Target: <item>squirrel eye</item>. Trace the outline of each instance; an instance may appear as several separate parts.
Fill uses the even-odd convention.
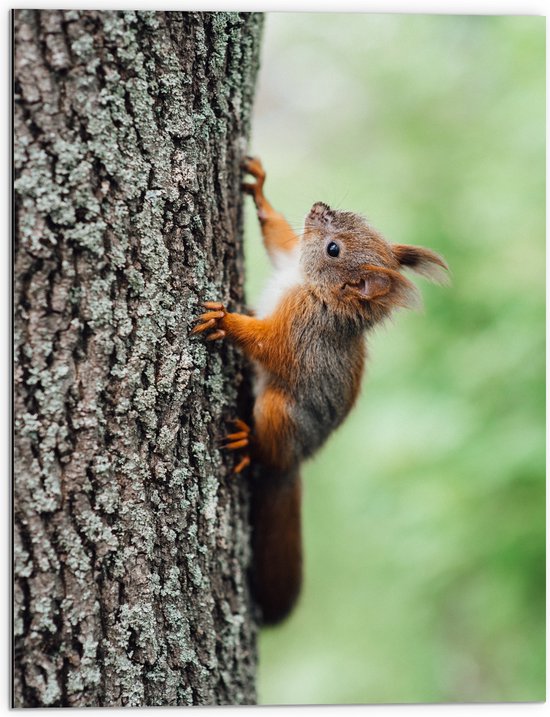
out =
[[[326,250],[328,255],[331,257],[335,258],[339,256],[340,251],[340,247],[339,246],[336,242],[332,241],[327,245],[327,246]]]

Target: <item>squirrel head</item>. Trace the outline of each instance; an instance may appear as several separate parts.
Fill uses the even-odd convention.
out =
[[[402,274],[402,269],[411,269],[436,282],[442,282],[445,278],[446,263],[438,254],[422,247],[388,243],[361,215],[351,212],[334,210],[322,202],[316,202],[306,217],[301,244],[301,269],[306,280],[326,295],[330,294],[342,308],[347,307],[352,311],[362,313],[366,319],[375,322],[385,317],[396,307],[413,307],[418,303],[419,295],[415,285]]]

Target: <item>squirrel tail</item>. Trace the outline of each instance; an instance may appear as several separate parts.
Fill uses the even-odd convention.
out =
[[[254,481],[252,491],[252,543],[253,553],[252,576],[252,594],[262,610],[263,624],[274,625],[288,616],[296,602],[300,591],[302,580],[301,509],[301,481],[297,468],[283,475],[272,472],[263,472]]]

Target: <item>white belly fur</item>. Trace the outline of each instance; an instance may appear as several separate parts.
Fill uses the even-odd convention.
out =
[[[303,281],[299,264],[300,253],[298,247],[291,252],[276,252],[271,257],[274,266],[274,270],[265,287],[255,307],[257,318],[263,318],[274,312],[286,292]],[[255,377],[253,383],[253,390],[256,397],[264,391],[268,376],[264,368],[259,364],[255,362]]]
[[[273,313],[285,293],[291,288],[301,283],[302,279],[299,263],[300,254],[299,247],[290,252],[276,252],[271,257],[275,268],[264,289],[256,306],[256,314],[259,318],[263,318]]]

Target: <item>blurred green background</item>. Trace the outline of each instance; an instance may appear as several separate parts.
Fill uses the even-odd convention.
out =
[[[442,253],[452,268],[452,286],[441,288],[420,280],[425,306],[421,313],[403,312],[369,338],[370,358],[359,404],[342,428],[304,470],[305,586],[295,614],[279,628],[265,631],[261,635],[259,695],[262,704],[466,701],[539,701],[545,698],[544,549],[545,449],[545,18],[523,17],[270,13],[267,17],[251,150],[262,158],[269,174],[265,193],[298,230],[314,200],[364,213],[390,241],[424,245]],[[269,272],[251,200],[247,200],[246,235],[248,298],[253,305]]]

